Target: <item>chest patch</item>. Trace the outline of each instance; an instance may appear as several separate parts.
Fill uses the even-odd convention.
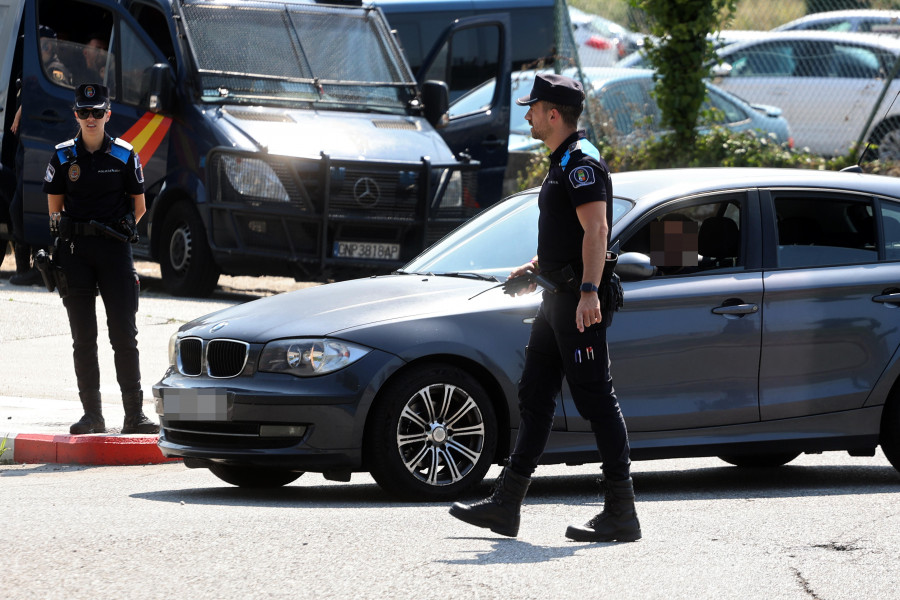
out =
[[[69,167],[68,172],[68,177],[72,182],[76,182],[80,177],[81,172],[80,171],[80,167],[76,164],[74,164]]]
[[[595,183],[595,175],[592,167],[586,166],[580,166],[570,172],[569,179],[573,187],[576,188],[589,185]]]

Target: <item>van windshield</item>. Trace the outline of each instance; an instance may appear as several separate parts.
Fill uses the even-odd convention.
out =
[[[198,71],[203,99],[210,102],[282,104],[313,103],[319,108],[362,108],[379,111],[406,113],[416,95],[414,80],[378,12],[373,10],[273,3],[209,4],[184,4],[183,11],[188,38]]]

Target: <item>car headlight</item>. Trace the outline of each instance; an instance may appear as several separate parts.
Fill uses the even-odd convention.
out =
[[[258,159],[226,155],[221,155],[221,162],[231,186],[242,196],[285,202],[289,203],[290,199],[282,183],[273,169],[267,162]]]
[[[169,366],[176,366],[176,353],[178,337],[178,331],[170,337],[168,345],[168,350]]]
[[[333,339],[290,339],[270,342],[264,347],[259,362],[259,371],[265,372],[286,373],[301,377],[317,376],[333,372],[346,367],[355,362],[371,351],[369,348]]]

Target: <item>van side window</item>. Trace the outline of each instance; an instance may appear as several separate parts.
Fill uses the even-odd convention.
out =
[[[120,28],[121,40],[122,90],[120,101],[133,105],[146,104],[145,91],[149,89],[149,73],[155,61],[153,53],[141,41],[134,30],[123,22]]]
[[[496,75],[499,62],[501,37],[499,27],[483,26],[458,31],[451,37],[447,45],[443,46],[438,57],[433,63],[423,80],[442,80],[448,85],[451,103],[470,90],[491,79]]]
[[[118,98],[115,81],[116,58],[110,47],[114,20],[111,12],[99,6],[76,0],[41,0],[38,7],[39,21],[42,27],[51,30],[56,37],[56,59],[51,66],[44,60],[44,72],[50,82],[63,87],[72,88],[86,82],[104,83],[109,89],[110,98]],[[60,77],[58,71],[68,72],[69,77]]]
[[[167,59],[173,69],[177,69],[177,63],[173,43],[169,31],[168,23],[164,14],[154,7],[137,2],[130,7],[131,14],[145,32],[156,45]]]

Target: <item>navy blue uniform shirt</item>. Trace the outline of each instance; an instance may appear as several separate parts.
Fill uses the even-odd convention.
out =
[[[100,149],[93,153],[86,151],[80,136],[57,145],[48,165],[44,180],[43,191],[48,194],[64,194],[64,210],[72,220],[84,222],[94,220],[104,223],[116,222],[133,210],[132,196],[144,193],[143,175],[139,157],[134,153],[131,145],[121,140],[112,138],[107,134]]]
[[[551,154],[549,172],[542,185],[539,197],[540,212],[537,256],[542,270],[557,270],[568,264],[579,265],[582,261],[582,250],[584,231],[577,217],[576,207],[589,202],[600,201],[606,202],[607,225],[612,228],[612,188],[608,167],[595,146],[584,138],[584,133],[580,131],[572,134]]]

